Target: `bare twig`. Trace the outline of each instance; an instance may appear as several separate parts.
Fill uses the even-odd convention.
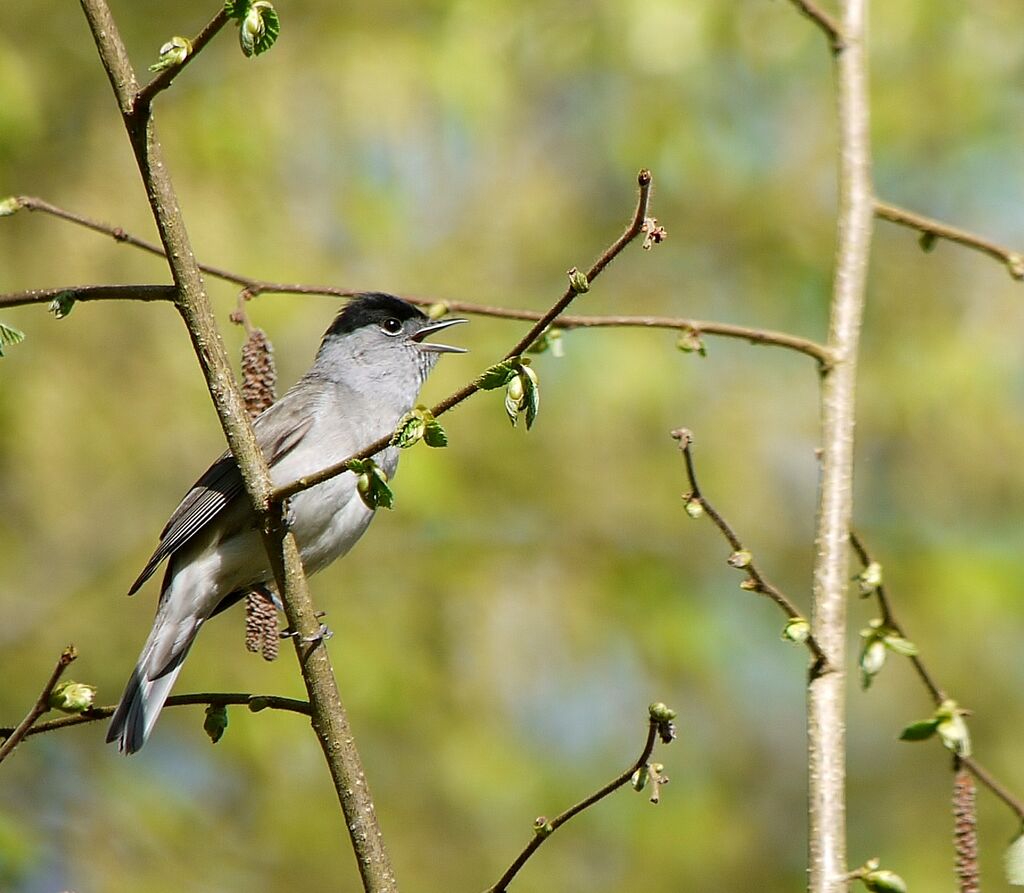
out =
[[[38,718],[49,709],[49,700],[54,688],[66,669],[77,657],[77,651],[73,645],[69,645],[61,654],[51,674],[34,705],[19,725],[10,731],[0,748],[0,764],[12,753],[23,738],[27,736]]]
[[[565,329],[608,327],[640,327],[693,332],[697,334],[732,338],[757,344],[781,347],[811,356],[826,370],[834,359],[829,349],[820,343],[784,332],[714,321],[677,317],[638,315],[612,315],[606,316],[560,315],[550,323],[554,327]],[[335,297],[350,297],[366,290],[318,284],[286,283],[258,279],[208,264],[198,263],[199,270],[211,276],[241,286],[240,301],[264,294],[320,295]],[[163,257],[162,247],[133,235],[122,229],[64,209],[36,197],[19,195],[14,201],[27,210],[42,212],[111,237],[118,241]],[[537,321],[545,314],[535,311],[410,295],[400,295],[407,301],[424,307],[442,303],[449,311],[501,319]],[[44,302],[50,300],[47,294],[83,290],[82,300],[92,300],[132,298],[129,287],[88,286],[34,291],[0,295],[0,307]],[[137,300],[164,299],[145,290],[160,287],[144,286]],[[107,295],[103,290],[108,288],[120,289]]]
[[[845,49],[846,43],[841,28],[834,18],[822,9],[812,0],[790,0],[796,8],[818,26],[825,34],[834,53],[838,53]]]
[[[398,888],[376,816],[376,812],[326,648],[316,636],[319,626],[294,536],[285,529],[280,505],[269,500],[272,487],[266,461],[257,443],[197,265],[147,102],[137,105],[138,83],[125,46],[105,0],[80,0],[101,59],[118,102],[178,294],[177,305],[187,327],[231,451],[235,456],[248,496],[257,515],[269,559],[290,626],[296,632],[295,649],[312,708],[311,723],[327,762],[366,893],[391,893]]]
[[[214,17],[191,42],[191,50],[181,63],[157,73],[153,79],[136,93],[133,102],[133,110],[140,110],[149,106],[156,95],[163,90],[167,89],[180,72],[187,66],[224,26],[230,20],[223,4]]]
[[[67,300],[76,302],[115,300],[162,301],[175,301],[177,297],[177,288],[172,285],[142,285],[109,285],[71,286],[60,288],[35,289],[16,293],[0,294],[0,307],[11,307],[31,304],[50,303],[56,300]]]
[[[843,52],[835,54],[839,156],[839,201],[836,254],[828,344],[836,360],[822,378],[821,402],[822,412],[821,478],[813,576],[812,631],[835,671],[811,678],[808,687],[808,797],[809,839],[808,890],[812,893],[845,893],[847,886],[845,791],[846,751],[845,728],[845,654],[849,527],[853,501],[853,445],[856,407],[855,392],[859,338],[864,306],[874,207],[870,168],[869,116],[866,40],[867,0],[842,0],[841,30],[846,42]]]
[[[485,893],[503,893],[514,878],[530,858],[553,832],[577,815],[629,782],[635,773],[647,765],[654,749],[658,731],[658,723],[652,718],[649,725],[646,741],[638,758],[632,765],[606,784],[584,799],[549,821],[538,819],[537,832],[495,884],[488,889]]]
[[[751,557],[741,566],[751,582],[750,590],[766,596],[776,603],[789,618],[801,618],[801,613],[787,596],[765,578],[753,558],[731,526],[703,494],[698,483],[691,449],[694,435],[688,429],[680,428],[671,432],[671,436],[678,442],[685,461],[685,466],[690,489],[687,500],[697,502],[723,535],[735,554],[744,552]],[[804,642],[816,661],[812,673],[823,673],[827,668],[827,657],[813,635],[809,635]]]
[[[233,706],[247,706],[253,713],[266,709],[290,712],[307,716],[312,715],[309,703],[305,701],[273,695],[258,695],[247,693],[228,693],[190,693],[170,696],[165,703],[166,707],[198,705]],[[23,737],[28,737],[101,720],[110,717],[116,709],[116,705],[90,708],[80,713],[33,725]],[[8,727],[0,727],[0,738],[9,737],[15,730]]]
[[[585,274],[588,286],[641,231],[647,214],[652,177],[650,171],[641,170],[638,176],[639,194],[637,206],[632,220],[622,235],[606,249]],[[358,459],[369,458],[386,447],[391,440],[390,436],[380,439],[357,453],[314,474],[299,478],[290,484],[277,488],[272,495],[273,500],[279,502],[295,494],[348,471],[349,464]],[[521,354],[576,297],[580,293],[570,285],[565,292],[546,313],[542,314],[528,331],[505,355],[505,360]],[[431,411],[436,417],[450,410],[481,389],[474,383],[469,383],[433,407]]]
[[[925,237],[932,239],[943,239],[983,253],[1004,264],[1012,277],[1018,280],[1024,280],[1024,254],[1005,247],[973,233],[916,213],[893,204],[875,199],[874,212],[877,217],[918,231]]]

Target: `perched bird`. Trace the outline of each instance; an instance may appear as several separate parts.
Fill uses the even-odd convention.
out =
[[[419,390],[442,352],[463,352],[462,348],[424,341],[426,337],[466,319],[449,318],[434,322],[414,306],[389,294],[370,293],[357,296],[339,313],[325,335],[311,368],[286,394],[255,419],[254,430],[276,487],[331,466],[394,431],[401,417],[414,407]],[[198,632],[208,619],[237,602],[254,589],[270,597],[274,579],[235,458],[226,452],[201,476],[176,509],[162,532],[158,547],[128,593],[133,595],[167,558],[155,622],[111,722],[106,741],[117,741],[121,753],[135,753],[146,742]],[[374,514],[359,497],[355,475],[343,474],[292,496],[288,516],[307,574],[315,573],[348,552],[366,529]],[[390,478],[398,463],[398,449],[390,446],[373,457]]]

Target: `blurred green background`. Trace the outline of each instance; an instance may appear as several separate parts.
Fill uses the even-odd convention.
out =
[[[492,883],[527,839],[535,815],[554,814],[630,763],[643,740],[647,702],[662,699],[679,710],[679,741],[659,753],[672,780],[659,807],[626,790],[582,816],[546,845],[514,886],[521,891],[797,890],[804,886],[804,652],[781,643],[778,609],[743,592],[711,523],[689,521],[678,498],[686,483],[669,429],[692,427],[701,482],[778,583],[805,607],[813,552],[818,408],[814,362],[800,355],[709,338],[707,359],[677,352],[671,332],[608,331],[568,334],[565,358],[539,357],[544,406],[534,431],[510,430],[497,395],[478,396],[445,420],[452,446],[406,454],[396,485],[396,511],[382,514],[353,555],[313,580],[314,595],[336,634],[330,645],[399,877],[410,891],[478,890]],[[282,37],[268,56],[246,61],[226,31],[159,101],[156,119],[198,257],[252,276],[545,309],[563,289],[567,267],[588,265],[629,219],[639,167],[655,171],[654,210],[670,239],[649,253],[633,245],[577,304],[581,312],[678,314],[776,328],[824,339],[834,239],[836,153],[831,62],[822,36],[783,0],[543,0],[398,0],[366,5],[281,1]],[[1024,287],[990,259],[945,243],[926,256],[911,232],[880,222],[874,241],[859,393],[856,524],[885,569],[900,616],[940,680],[970,708],[979,759],[1020,793],[1021,751],[1024,614],[1021,605]],[[175,502],[223,442],[181,322],[169,305],[83,304],[61,322],[36,307],[1,312],[28,336],[0,361],[0,722],[20,720],[66,642],[82,652],[70,676],[99,685],[101,703],[115,702],[152,619],[155,585],[130,601],[123,597]],[[234,710],[225,739],[211,747],[198,708],[173,708],[138,758],[120,759],[96,724],[26,742],[0,772],[0,889],[22,892],[357,890],[358,880],[321,754],[301,717]],[[1024,6],[999,0],[873,3],[871,64],[875,175],[880,196],[1023,247]],[[0,194],[32,194],[152,238],[153,225],[113,100],[80,12],[68,3],[7,4],[0,41]],[[849,840],[852,865],[876,854],[918,890],[953,889],[949,758],[937,743],[898,744],[899,729],[932,709],[905,661],[893,657],[869,693],[850,687]],[[167,282],[163,263],[111,240],[27,211],[0,222],[0,291],[91,282]],[[176,688],[302,694],[290,648],[272,665],[244,652],[239,610],[205,629]],[[249,308],[275,345],[283,387],[304,371],[337,301],[266,295]],[[172,33],[195,34],[216,3],[114,3],[134,64],[144,69]],[[437,400],[503,353],[523,327],[480,318],[458,333],[472,354],[443,361],[424,394]],[[985,887],[1001,890],[1000,852],[1018,827],[1002,805],[979,793]],[[208,282],[229,348],[236,357],[243,333],[228,324],[236,290]],[[851,662],[872,604],[851,603]]]

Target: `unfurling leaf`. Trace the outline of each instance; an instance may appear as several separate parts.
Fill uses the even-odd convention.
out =
[[[428,447],[437,448],[442,448],[448,446],[448,438],[445,430],[441,424],[432,418],[427,422],[424,434],[424,442]]]
[[[3,347],[20,343],[25,339],[25,334],[19,330],[0,322],[0,357],[4,356]]]
[[[71,292],[62,292],[53,299],[48,306],[48,310],[54,314],[57,319],[62,319],[67,317],[71,312],[76,303],[76,301]]]
[[[686,328],[681,331],[677,341],[677,348],[681,351],[687,353],[696,353],[703,357],[706,357],[706,349],[699,333],[696,329],[690,328]]]
[[[1024,830],[1011,842],[1004,855],[1004,864],[1006,877],[1009,884],[1017,886],[1024,886]]]
[[[430,447],[445,447],[448,442],[446,432],[427,407],[422,405],[418,405],[401,419],[391,440],[391,445],[404,449],[411,447],[421,439]]]
[[[727,563],[734,568],[746,568],[751,564],[753,557],[751,552],[745,549],[741,549],[732,553],[727,560]]]
[[[80,713],[91,708],[95,700],[96,688],[92,685],[71,681],[64,681],[55,686],[48,699],[48,707],[70,714]]]
[[[567,270],[570,290],[577,295],[587,293],[590,288],[590,283],[586,275],[575,267]]]
[[[525,402],[525,414],[527,431],[531,429],[539,411],[539,380],[533,369],[527,365],[521,367],[520,377],[523,382]]]
[[[805,643],[810,636],[811,630],[810,623],[802,617],[792,617],[786,624],[782,632],[782,639],[790,641],[799,644]]]
[[[357,475],[357,490],[364,504],[371,510],[375,510],[379,507],[390,509],[393,507],[393,493],[389,487],[387,474],[371,459],[349,461],[347,468]]]
[[[226,705],[220,704],[211,704],[206,707],[203,727],[211,742],[215,744],[221,739],[228,725],[228,718]]]
[[[856,577],[862,597],[869,595],[873,592],[882,584],[883,580],[881,563],[876,562],[870,562]]]
[[[262,54],[273,46],[280,33],[280,19],[272,4],[266,0],[227,0],[225,7],[228,15],[239,23],[239,42],[245,56],[250,57]]]
[[[480,374],[475,381],[475,385],[482,390],[492,390],[503,387],[517,374],[517,366],[518,356],[500,362],[490,367]]]
[[[150,71],[157,72],[182,64],[192,51],[192,45],[190,39],[180,36],[174,36],[159,49],[159,61],[148,67]]]
[[[870,638],[865,641],[861,654],[859,664],[860,664],[862,688],[866,689],[870,687],[874,677],[883,668],[886,657],[886,649],[883,641],[877,638]]]
[[[18,196],[11,196],[0,201],[0,217],[12,215],[22,208],[23,204]]]
[[[919,741],[929,739],[934,733],[939,722],[933,718],[912,723],[905,728],[900,735],[900,740],[909,741]]]
[[[907,893],[907,886],[901,876],[890,870],[884,869],[878,869],[864,874],[861,879],[866,889],[875,893]]]
[[[684,498],[685,502],[684,507],[687,514],[693,519],[697,519],[703,516],[704,512],[704,506],[700,499],[692,494],[684,494]]]

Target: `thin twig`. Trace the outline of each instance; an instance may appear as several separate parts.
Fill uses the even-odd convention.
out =
[[[247,693],[190,693],[170,696],[165,703],[166,707],[196,705],[235,706],[248,706],[254,713],[265,709],[276,710],[311,716],[311,709],[309,703],[301,700],[271,695],[258,695]],[[80,713],[33,725],[26,733],[25,737],[36,735],[97,721],[110,717],[116,709],[116,705],[90,708]],[[15,731],[8,727],[0,727],[0,739],[10,735]]]
[[[703,494],[698,484],[692,452],[693,435],[687,428],[672,430],[671,435],[678,442],[685,461],[685,467],[690,489],[687,499],[698,503],[726,539],[734,553],[749,552],[731,526]],[[752,558],[742,566],[752,584],[749,590],[765,595],[777,604],[789,618],[801,618],[802,614],[788,597],[765,578]],[[804,642],[816,660],[811,672],[820,674],[826,671],[828,664],[825,653],[812,634]]]
[[[136,93],[133,102],[133,110],[140,110],[149,106],[156,95],[163,90],[167,89],[182,70],[187,66],[224,26],[229,20],[225,7],[221,7],[213,18],[191,42],[191,50],[181,63],[158,72],[153,79]]]
[[[101,285],[73,286],[30,290],[14,293],[0,294],[0,307],[10,307],[41,303],[50,303],[59,299],[80,302],[115,300],[162,301],[175,302],[179,290],[173,285],[161,285],[141,284],[139,285]]]
[[[508,886],[529,859],[553,832],[580,813],[629,782],[635,773],[645,767],[653,751],[657,736],[658,723],[652,719],[649,724],[646,741],[639,757],[632,765],[599,789],[562,813],[544,824],[543,832],[535,835],[506,870],[495,884],[488,889],[485,893],[505,893]]]
[[[883,584],[879,584],[874,591],[878,601],[884,625],[895,631],[902,638],[910,638],[896,617],[890,600]],[[914,655],[909,658],[923,684],[927,687],[932,698],[938,707],[948,696],[935,680],[918,655]],[[862,540],[851,529],[850,534],[850,542],[864,568],[868,567],[873,561]]]
[[[1014,797],[1009,790],[971,757],[957,757],[960,761],[975,777],[978,781],[1006,804],[1020,818],[1024,821],[1024,802]],[[910,659],[919,677],[929,692],[936,706],[948,699],[948,694],[937,682],[918,655],[912,655]],[[892,603],[882,584],[874,589],[883,615],[883,622],[897,632],[900,637],[911,639],[894,614]],[[872,557],[861,539],[851,530],[850,543],[864,568],[873,563]]]
[[[647,214],[652,177],[649,170],[640,170],[638,177],[639,193],[637,206],[630,224],[619,238],[608,247],[586,273],[587,283],[591,283],[607,266],[641,231]],[[276,489],[271,497],[277,504],[295,494],[348,471],[350,462],[371,457],[386,447],[392,439],[390,435],[378,440],[357,453],[314,474],[302,477],[289,484]],[[553,306],[538,319],[528,331],[505,355],[505,360],[520,355],[579,294],[571,285]],[[474,383],[469,383],[433,407],[431,411],[435,418],[448,411],[481,389]]]
[[[874,205],[874,212],[877,217],[918,231],[927,237],[943,239],[983,253],[1004,264],[1012,277],[1017,280],[1024,280],[1024,254],[1013,250],[973,233],[908,210],[893,204],[876,199]]]
[[[838,53],[845,49],[846,43],[841,28],[834,18],[823,10],[812,0],[790,0],[798,10],[815,23],[825,34],[834,53]]]
[[[636,315],[592,316],[580,315],[560,315],[551,322],[552,327],[566,329],[609,327],[640,327],[693,332],[697,334],[733,338],[751,343],[785,348],[813,357],[824,371],[832,365],[833,355],[826,346],[812,340],[782,332],[728,323],[679,317]],[[239,302],[264,294],[318,295],[336,297],[351,297],[365,290],[326,285],[276,282],[254,278],[234,271],[198,262],[199,269],[210,276],[242,286]],[[34,196],[19,196],[14,198],[19,206],[31,211],[39,211],[111,237],[118,241],[162,257],[164,253],[159,245],[131,234],[125,230],[67,210]],[[501,319],[537,321],[545,315],[537,311],[410,295],[399,295],[405,300],[421,306],[443,304],[449,311]],[[124,299],[133,297],[129,287],[111,287],[121,289],[106,295],[104,291],[108,286],[77,286],[64,289],[37,290],[0,295],[0,307],[37,303],[52,300],[45,296],[52,292],[61,293],[84,290],[81,300]],[[144,289],[137,300],[166,299],[157,292],[147,293]],[[161,287],[141,286],[146,289]]]
[[[54,688],[66,669],[77,657],[77,651],[73,645],[69,645],[61,654],[50,676],[35,703],[29,712],[19,725],[10,731],[0,748],[0,764],[11,754],[23,738],[27,736],[38,718],[49,709],[49,700]]]

